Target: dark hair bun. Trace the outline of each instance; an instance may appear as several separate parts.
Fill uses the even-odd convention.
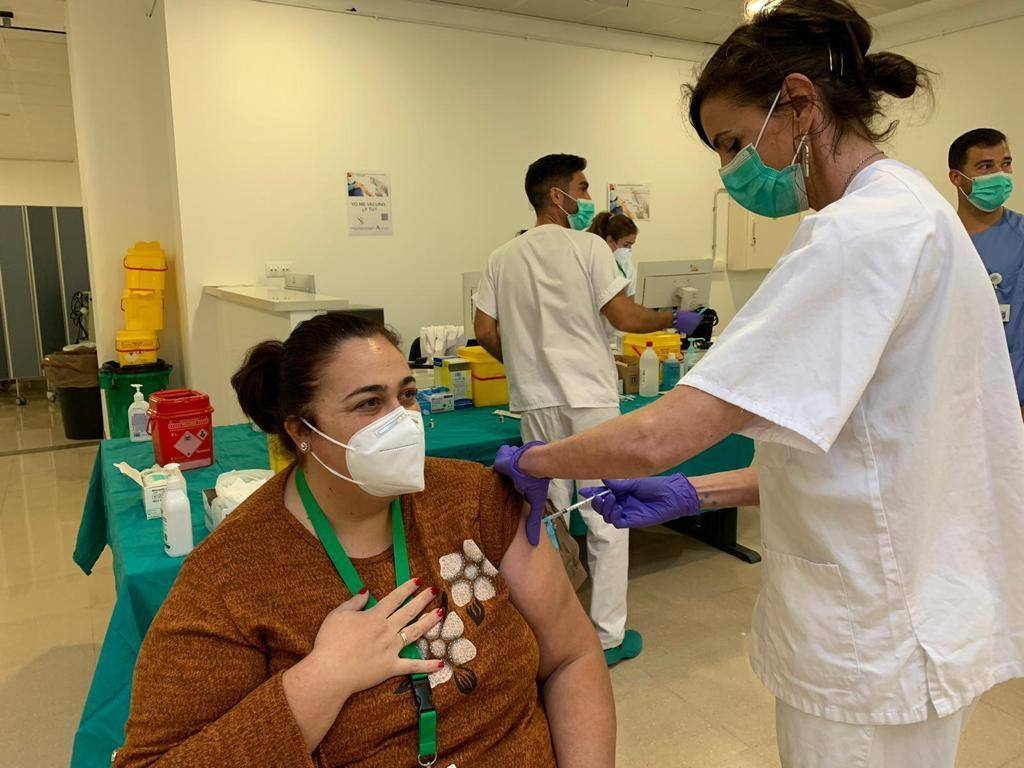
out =
[[[881,52],[865,56],[865,71],[868,88],[873,91],[886,93],[901,99],[911,97],[919,88],[926,87],[927,84],[922,77],[922,69],[904,56],[890,52]]]
[[[284,415],[281,411],[279,392],[282,362],[284,355],[284,344],[277,340],[266,340],[249,349],[242,365],[231,378],[231,382],[243,411],[260,429],[269,434],[283,434]]]

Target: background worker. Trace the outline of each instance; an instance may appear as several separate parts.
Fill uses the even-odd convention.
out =
[[[1002,132],[989,128],[980,128],[968,132],[957,138],[950,147],[948,157],[950,182],[958,189],[958,214],[979,253],[992,282],[999,304],[1017,390],[1018,400],[1024,418],[1024,217],[1004,206],[1013,191],[1012,158],[1007,138]]]
[[[586,231],[594,219],[594,203],[590,197],[585,158],[561,153],[540,158],[528,168],[524,190],[537,215],[535,227],[498,248],[489,258],[476,299],[475,331],[478,342],[507,366],[511,409],[522,414],[521,433],[525,443],[563,439],[620,415],[614,360],[607,341],[603,318],[619,331],[645,333],[674,326],[683,333],[690,333],[702,319],[697,313],[656,312],[638,305],[626,292],[629,280],[621,274],[606,240]],[[627,630],[628,532],[617,530],[589,509],[582,513],[587,525],[588,562],[593,582],[590,615],[610,665],[641,653],[642,639],[638,632]],[[550,498],[560,508],[570,503],[573,487],[571,480],[551,483]],[[539,531],[531,530],[535,541]]]
[[[627,296],[633,297],[636,293],[636,285],[637,273],[632,251],[638,236],[638,229],[636,223],[631,219],[623,215],[602,211],[596,215],[588,231],[604,239],[614,256],[619,273],[629,281],[626,291]]]

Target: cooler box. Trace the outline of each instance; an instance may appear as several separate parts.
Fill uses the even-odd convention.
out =
[[[681,336],[677,333],[656,332],[647,334],[628,333],[624,335],[623,344],[623,355],[638,358],[644,353],[647,341],[652,341],[654,349],[660,360],[664,362],[670,353],[675,353],[677,359],[682,361]]]
[[[211,465],[213,461],[213,440],[212,409],[207,395],[193,390],[179,389],[156,392],[149,397],[149,432],[152,436],[155,459],[159,464],[178,463],[183,471]]]
[[[135,290],[129,289],[124,291],[121,306],[122,310],[125,314],[125,329],[132,331],[158,331],[164,329],[164,309],[163,292],[155,290]]]
[[[481,346],[465,346],[458,349],[459,356],[470,363],[472,382],[472,393],[474,405],[478,407],[487,407],[507,404],[509,400],[509,391],[507,378],[503,364],[491,355]]]
[[[138,242],[127,251],[123,261],[126,272],[126,288],[136,290],[152,290],[163,291],[165,287],[165,281],[167,269],[166,255],[158,242]]]
[[[127,366],[142,365],[156,363],[158,359],[159,343],[155,332],[151,330],[121,330],[116,333],[116,347],[120,365]]]

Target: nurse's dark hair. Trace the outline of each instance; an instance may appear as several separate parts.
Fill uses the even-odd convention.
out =
[[[540,212],[546,207],[549,190],[555,186],[567,191],[573,175],[586,169],[588,163],[584,157],[568,154],[551,154],[537,160],[529,166],[525,179],[525,192],[535,211]]]
[[[948,154],[948,166],[950,170],[964,170],[967,160],[968,153],[971,148],[978,147],[991,148],[1007,142],[1007,136],[1000,131],[990,128],[978,128],[967,132],[960,136],[951,144]]]
[[[638,234],[638,228],[634,221],[626,216],[619,214],[613,214],[607,211],[602,211],[596,215],[588,231],[597,235],[604,239],[610,238],[617,242],[630,235]]]
[[[249,349],[241,366],[230,379],[243,412],[264,432],[278,436],[292,452],[296,449],[283,426],[288,416],[303,417],[316,425],[310,406],[315,397],[325,369],[342,344],[349,340],[382,337],[400,350],[400,339],[393,330],[375,321],[342,312],[328,312],[305,321],[296,326],[285,341],[267,340]]]
[[[892,135],[899,121],[893,120],[876,127],[876,120],[884,118],[883,97],[909,98],[920,90],[931,93],[930,72],[901,55],[890,52],[869,53],[873,35],[872,27],[847,0],[785,0],[768,6],[730,34],[703,67],[695,85],[684,86],[684,95],[688,97],[689,120],[703,142],[712,146],[699,118],[702,105],[711,96],[728,96],[740,104],[769,108],[788,74],[801,73],[813,82],[830,123],[835,125],[837,139],[851,130],[873,141],[884,141]]]

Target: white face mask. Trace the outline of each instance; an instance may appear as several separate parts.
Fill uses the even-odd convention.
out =
[[[376,497],[387,497],[424,491],[425,435],[421,413],[400,406],[357,432],[347,444],[326,435],[303,418],[303,423],[314,432],[335,445],[346,449],[346,461],[351,477],[346,476],[326,464],[311,450],[310,455],[333,475],[360,486],[363,491]]]
[[[619,264],[624,266],[630,262],[632,255],[632,247],[627,246],[625,247],[620,247],[614,251],[614,255]]]

